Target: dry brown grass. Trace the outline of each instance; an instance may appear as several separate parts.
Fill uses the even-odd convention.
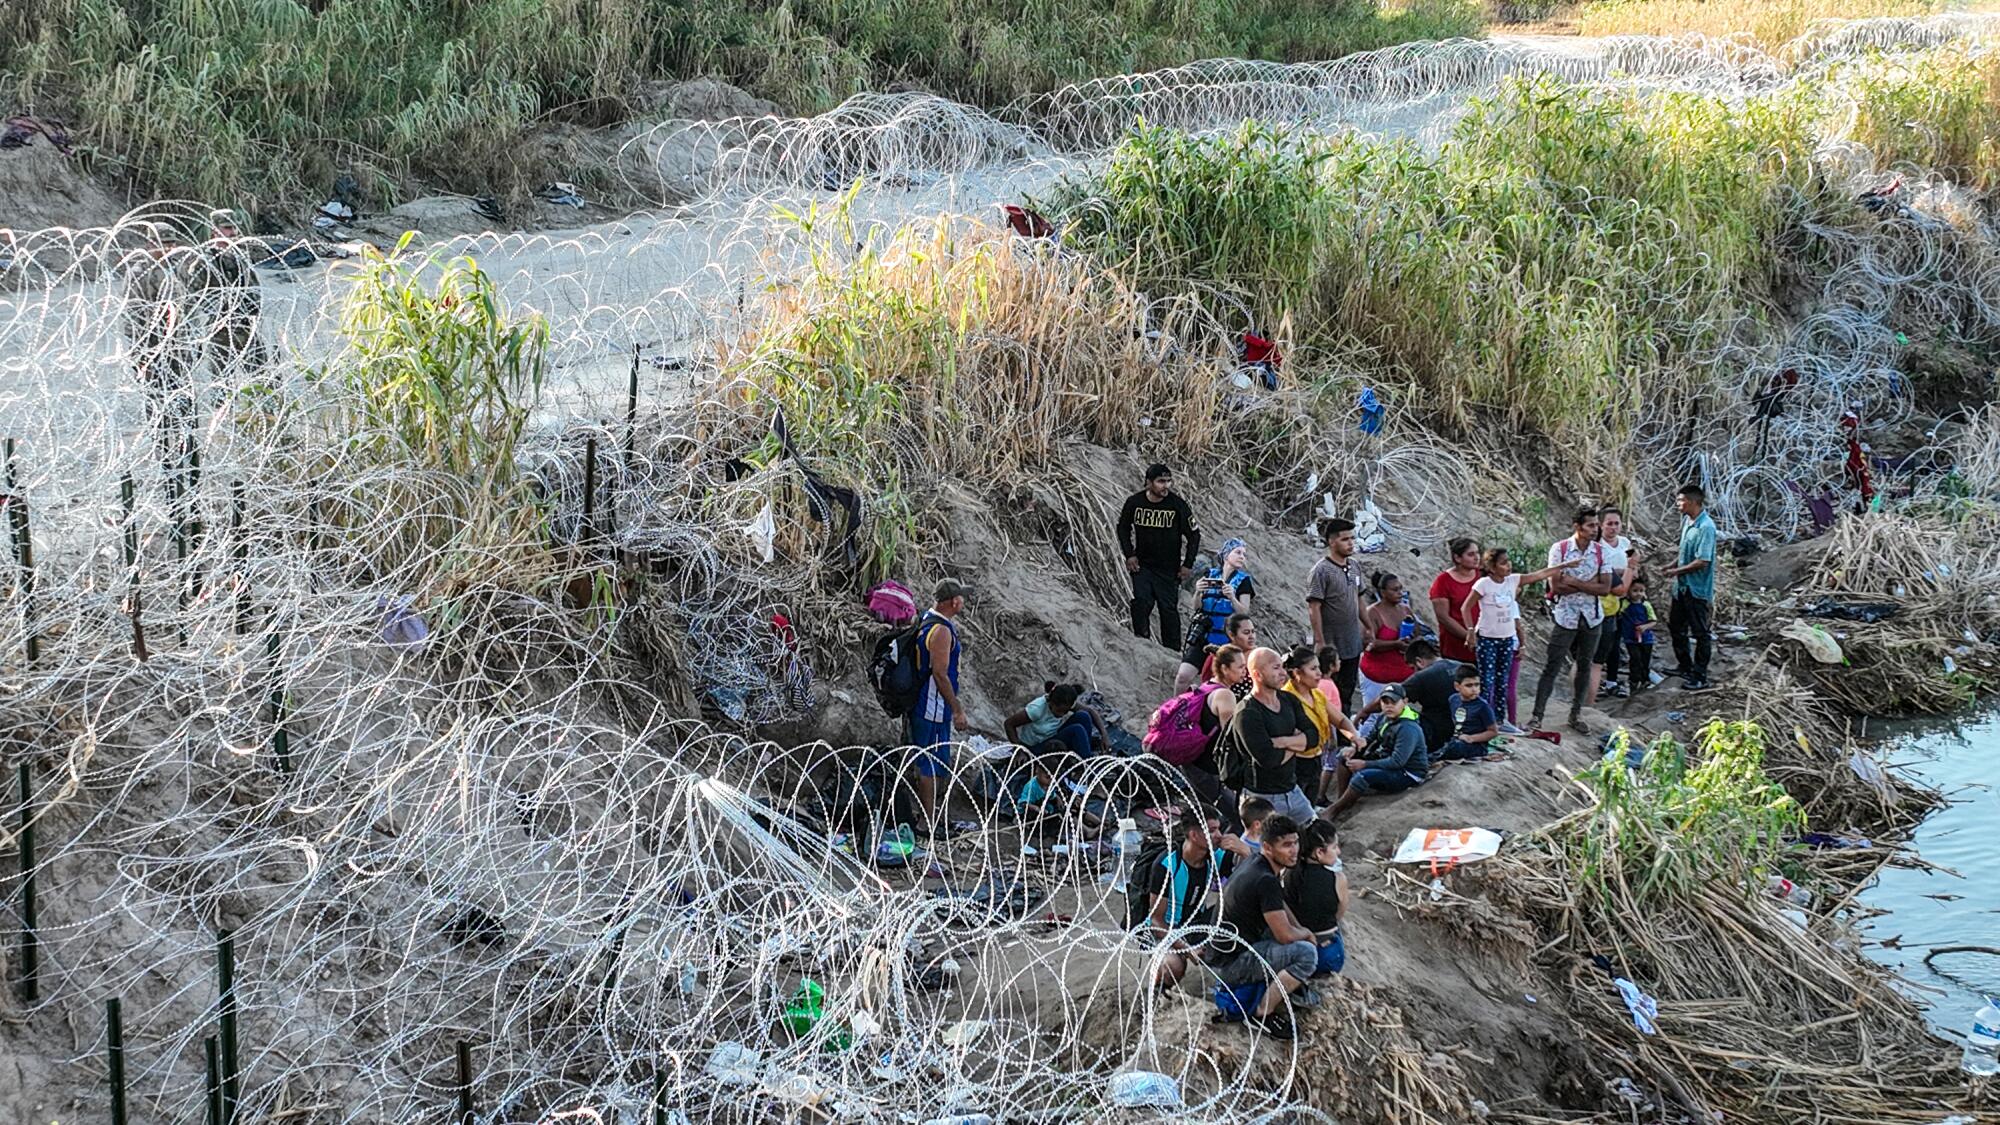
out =
[[[1599,0],[1581,6],[1574,15],[1574,27],[1582,35],[1668,35],[1695,33],[1718,37],[1740,37],[1771,53],[1779,53],[1819,20],[1932,15],[1948,11],[2000,11],[2000,5],[1981,3],[1968,6],[1945,0]]]

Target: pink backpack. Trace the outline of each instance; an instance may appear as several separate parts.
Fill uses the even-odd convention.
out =
[[[1220,689],[1220,684],[1204,683],[1191,690],[1168,700],[1152,715],[1142,741],[1146,750],[1172,765],[1185,765],[1197,759],[1208,745],[1208,737],[1201,729],[1201,717],[1210,694]]]
[[[865,597],[865,604],[869,614],[882,623],[899,627],[907,625],[915,620],[917,613],[916,598],[906,586],[893,580],[885,580],[869,590]]]

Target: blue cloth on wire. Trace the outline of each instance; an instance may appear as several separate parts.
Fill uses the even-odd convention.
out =
[[[1364,388],[1359,395],[1359,406],[1361,413],[1359,428],[1363,433],[1372,435],[1379,433],[1385,420],[1386,406],[1380,402],[1372,388]]]

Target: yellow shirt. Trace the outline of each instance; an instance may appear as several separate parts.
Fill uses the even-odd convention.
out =
[[[1317,691],[1298,691],[1289,681],[1283,689],[1298,701],[1303,712],[1319,732],[1318,744],[1313,748],[1296,756],[1303,757],[1317,757],[1323,752],[1331,734],[1331,721],[1325,698]]]

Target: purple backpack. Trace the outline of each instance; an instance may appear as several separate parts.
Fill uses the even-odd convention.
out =
[[[1204,683],[1191,690],[1166,701],[1151,717],[1143,741],[1145,749],[1170,764],[1185,765],[1197,759],[1208,745],[1208,736],[1201,730],[1201,719],[1209,695],[1221,688],[1220,684]]]
[[[868,612],[877,620],[885,624],[902,627],[916,620],[917,610],[915,595],[905,586],[893,580],[885,580],[870,589],[866,594],[865,603]]]

